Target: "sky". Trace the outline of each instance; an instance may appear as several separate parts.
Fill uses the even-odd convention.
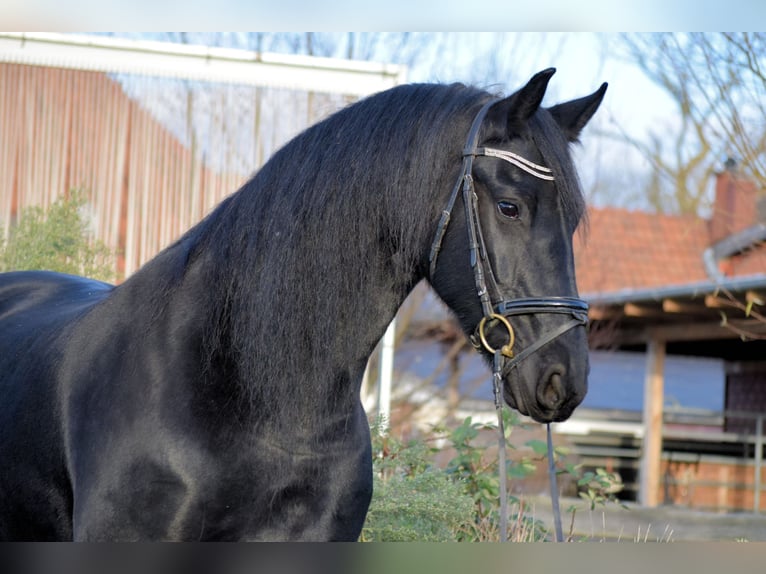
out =
[[[370,2],[359,0],[335,0],[328,2],[313,0],[219,0],[212,2],[200,0],[135,0],[131,2],[116,2],[109,0],[3,0],[3,28],[7,30],[83,31],[88,30],[154,30],[251,29],[288,31],[299,29],[336,31],[349,30],[385,31],[417,30],[422,31],[455,30],[594,31],[732,31],[751,30],[766,21],[766,4],[752,0],[546,0],[484,0],[480,3],[451,0],[393,0]]]
[[[677,121],[676,104],[667,93],[655,84],[635,65],[615,53],[620,40],[617,33],[609,32],[527,32],[498,34],[484,33],[459,35],[464,46],[455,53],[444,54],[441,60],[448,62],[438,66],[427,60],[409,70],[408,81],[471,81],[474,76],[482,77],[482,58],[476,55],[507,50],[508,54],[500,54],[500,75],[491,79],[503,93],[509,93],[518,88],[537,71],[552,66],[558,69],[549,85],[543,105],[547,106],[593,93],[604,81],[609,84],[606,96],[599,110],[584,131],[580,143],[572,149],[584,189],[591,204],[600,206],[612,204],[633,208],[648,208],[642,193],[642,185],[651,172],[651,165],[637,149],[604,134],[626,133],[639,140],[646,140],[650,132],[669,131]]]
[[[574,151],[585,190],[607,189],[600,197],[596,191],[588,197],[593,204],[625,203],[626,199],[609,197],[619,187],[626,196],[637,197],[639,204],[627,206],[644,208],[635,174],[647,173],[649,166],[639,153],[625,144],[615,144],[593,134],[620,131],[640,136],[674,122],[674,107],[669,98],[634,67],[604,52],[604,39],[621,31],[695,31],[748,30],[766,21],[766,3],[749,0],[665,0],[485,0],[479,4],[452,0],[389,0],[385,2],[338,0],[323,3],[315,0],[283,0],[277,3],[260,0],[218,0],[214,3],[192,0],[113,2],[106,0],[70,0],[67,4],[52,0],[3,0],[3,25],[4,29],[74,31],[139,30],[150,31],[173,30],[206,31],[246,28],[265,31],[287,31],[306,30],[330,32],[365,31],[468,31],[544,32],[551,39],[550,58],[510,55],[517,66],[517,82],[544,67],[554,66],[558,69],[548,91],[560,101],[591,93],[605,80],[610,86],[600,110],[583,135],[581,146]],[[470,45],[461,53],[449,56],[454,59],[453,75],[441,69],[437,78],[427,69],[411,69],[410,81],[465,81],[466,68],[461,59],[471,56]],[[598,187],[597,180],[609,169],[622,171],[621,179]],[[567,32],[566,49],[558,49],[557,32]],[[521,84],[509,84],[503,88],[508,92]],[[557,103],[549,97],[544,104]]]

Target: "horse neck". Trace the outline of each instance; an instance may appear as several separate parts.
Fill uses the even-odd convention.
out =
[[[426,270],[426,258],[443,200],[425,195],[446,196],[454,181],[450,181],[451,157],[460,150],[444,150],[443,142],[457,139],[432,133],[422,121],[409,137],[370,137],[370,142],[347,142],[343,150],[321,144],[322,129],[309,131],[274,157],[257,175],[169,251],[176,250],[175,261],[187,261],[199,270],[185,275],[197,283],[185,290],[199,298],[193,311],[200,319],[205,374],[221,385],[222,395],[234,393],[251,406],[254,416],[285,420],[285,414],[315,420],[330,414],[358,408],[360,384],[366,361],[402,302]],[[323,156],[331,149],[338,154],[331,161]],[[335,140],[339,137],[335,130],[326,130]]]
[[[268,232],[249,239],[255,247],[243,250],[236,237],[216,240],[217,249],[228,245],[229,253],[206,251],[198,264],[209,268],[193,275],[206,283],[193,289],[205,297],[218,293],[206,311],[209,325],[203,345],[209,363],[205,370],[216,379],[215,366],[223,366],[220,375],[229,395],[234,392],[251,407],[252,417],[271,421],[302,420],[304,427],[314,428],[341,417],[359,412],[359,393],[366,362],[400,305],[420,277],[412,266],[401,265],[397,255],[383,249],[374,230],[363,228],[374,224],[358,220],[352,223],[319,216],[310,226],[289,228]],[[352,239],[341,242],[338,234],[342,226]]]

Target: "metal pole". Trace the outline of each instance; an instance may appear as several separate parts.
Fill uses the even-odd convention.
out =
[[[554,454],[555,454],[552,438],[552,433],[550,423],[547,423],[547,443],[548,453],[549,475],[551,499],[555,531],[555,538],[556,542],[564,542],[560,510],[559,495]]]
[[[759,414],[756,421],[755,461],[754,492],[754,513],[760,513],[760,501],[762,472],[763,452],[764,441],[763,440],[763,425],[764,415]]]
[[[395,328],[395,317],[389,325],[382,339],[382,345],[380,353],[380,370],[378,394],[378,414],[382,421],[385,428],[390,424],[391,385],[392,386],[394,356]]]

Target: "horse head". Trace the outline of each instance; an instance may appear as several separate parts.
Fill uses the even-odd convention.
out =
[[[435,235],[430,254],[430,282],[438,294],[452,308],[472,342],[492,362],[502,381],[502,396],[509,405],[541,422],[566,420],[583,398],[587,390],[588,352],[586,332],[587,304],[578,298],[572,244],[574,231],[585,215],[585,205],[568,149],[598,108],[606,90],[606,83],[591,95],[547,108],[540,107],[549,80],[555,70],[549,69],[536,74],[524,87],[505,99],[486,101],[475,117],[462,152],[462,169]]]

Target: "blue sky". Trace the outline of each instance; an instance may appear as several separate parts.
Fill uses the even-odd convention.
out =
[[[612,165],[625,166],[623,181],[609,183],[609,188],[622,188],[631,194],[638,174],[649,169],[645,159],[624,144],[614,145],[592,136],[597,131],[623,131],[640,138],[651,128],[658,129],[674,120],[674,106],[665,94],[629,64],[605,56],[598,38],[619,31],[745,31],[766,23],[766,3],[749,0],[533,0],[485,0],[480,3],[450,0],[389,0],[385,2],[338,0],[323,3],[316,0],[218,0],[214,3],[197,0],[135,0],[130,3],[117,3],[106,0],[71,0],[65,4],[55,0],[3,0],[3,27],[7,29],[64,31],[173,30],[202,31],[246,29],[268,31],[480,31],[583,32],[569,36],[566,51],[552,53],[550,59],[513,56],[517,79],[502,88],[512,90],[538,69],[552,65],[559,69],[550,86],[548,104],[590,93],[604,80],[611,85],[601,109],[583,136],[583,145],[576,153],[585,189]],[[454,72],[434,77],[425,70],[411,70],[411,81],[434,81],[467,80],[456,56]],[[590,199],[596,204],[611,201],[595,196]],[[470,47],[462,56],[470,56]]]
[[[338,31],[347,30],[383,31],[489,30],[537,31],[739,31],[762,27],[766,19],[766,3],[749,0],[553,0],[484,0],[480,3],[451,0],[394,0],[370,2],[355,0],[335,0],[323,3],[316,0],[218,0],[211,2],[196,0],[135,0],[131,2],[110,2],[106,0],[3,0],[3,28],[9,30],[83,31],[88,30],[194,30],[233,29]]]

